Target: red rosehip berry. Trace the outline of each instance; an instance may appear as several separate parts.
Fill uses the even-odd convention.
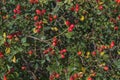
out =
[[[37,15],[41,15],[42,14],[41,10],[37,9],[36,8],[36,13]]]
[[[70,27],[72,29],[76,26],[73,24],[71,24]]]
[[[39,17],[38,16],[34,16],[34,21],[37,21]]]
[[[101,4],[99,7],[99,10],[103,10],[103,6]]]
[[[55,75],[55,79],[56,77],[58,79],[60,76],[60,74],[56,73]]]
[[[80,5],[76,4],[75,9],[76,13],[77,12],[79,11],[79,6]]]
[[[72,32],[73,30],[73,29],[69,27],[68,30],[68,32]]]
[[[104,66],[103,70],[104,69],[106,71],[110,70],[109,69],[109,67],[108,66]]]
[[[78,78],[78,74],[76,73],[73,75],[74,79],[77,79]]]
[[[22,70],[26,70],[26,66],[22,66],[21,68]]]
[[[42,15],[43,15],[47,12],[46,11],[45,9],[42,9],[41,13],[42,11]]]
[[[65,57],[65,55],[63,54],[61,54],[61,58],[64,59]]]
[[[75,80],[73,76],[70,76],[70,80]]]
[[[11,34],[7,35],[8,40],[9,39],[12,39],[14,37],[12,36],[14,35]]]
[[[115,30],[117,31],[118,30],[118,26],[115,26],[114,29]]]
[[[13,11],[16,15],[17,11],[15,8]]]
[[[29,55],[33,54],[33,52],[34,51],[30,50],[28,52]]]
[[[81,56],[82,54],[82,52],[80,51],[76,53],[79,55],[77,56]]]
[[[92,77],[88,77],[88,79],[86,80],[93,80]]]
[[[92,54],[94,56],[96,56],[96,51],[93,51]]]
[[[43,27],[40,25],[35,27],[38,29],[41,29]]]
[[[4,58],[2,57],[4,56],[2,52],[0,52],[0,58]]]
[[[113,40],[110,45],[110,48],[113,48],[115,46],[115,42]]]
[[[70,24],[70,21],[66,20],[68,21],[65,21],[66,26],[70,26],[71,22]]]
[[[21,8],[20,4],[19,3],[16,7],[16,10],[20,10]]]
[[[56,19],[57,19],[57,15],[54,15],[53,18]]]
[[[7,80],[7,76],[5,74],[3,77],[3,80]]]

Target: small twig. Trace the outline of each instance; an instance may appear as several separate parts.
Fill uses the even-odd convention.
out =
[[[39,39],[39,38],[29,35],[30,36],[26,36],[26,37],[34,39],[40,41],[40,42],[49,43],[48,41]]]
[[[23,56],[22,57],[23,61],[26,63],[29,70],[28,73],[29,71],[32,75],[34,80],[38,80],[35,74],[30,70],[28,62],[25,60]]]

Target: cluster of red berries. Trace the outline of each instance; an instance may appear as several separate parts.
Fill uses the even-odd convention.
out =
[[[48,18],[51,23],[52,21],[57,19],[57,15],[53,15],[49,14],[48,17]]]
[[[0,58],[3,58],[4,56],[2,52],[0,52]]]
[[[103,45],[99,47],[97,47],[97,49],[100,53],[101,52],[109,47],[106,47],[108,46]]]
[[[115,46],[115,42],[113,40],[110,44],[110,48],[113,48]]]
[[[58,40],[55,36],[52,40],[52,46],[56,46],[58,42]]]
[[[55,52],[52,48],[48,48],[42,52],[45,54],[51,53],[49,54],[53,55],[55,54]]]
[[[20,33],[22,32],[18,31],[14,33],[12,33],[8,35],[7,36],[8,39],[13,39],[11,38],[17,37],[22,34]]]
[[[21,12],[21,7],[19,3],[14,10],[13,9],[14,14],[13,18],[15,19],[16,18],[16,14],[20,14]]]
[[[75,27],[75,25],[70,23],[70,21],[66,20],[68,21],[65,21],[66,26],[70,27],[68,28],[68,32],[72,32]]]
[[[36,0],[30,0],[28,1],[32,4],[36,4],[40,1]]]
[[[65,57],[65,53],[68,51],[66,49],[62,49],[61,51],[60,49],[60,54],[62,59],[66,58]]]
[[[7,36],[8,39],[14,39],[12,38],[17,37],[21,35],[22,33],[19,31],[12,33],[8,35]]]
[[[38,32],[36,33],[40,32],[40,30],[42,27],[43,21],[42,20],[38,21],[39,20],[39,16],[43,16],[46,12],[46,10],[45,9],[39,10],[41,9],[36,9],[35,13],[36,11],[36,15],[34,17],[34,21],[36,21],[35,24],[36,28],[35,26],[35,32]]]
[[[77,5],[71,7],[70,10],[73,11],[78,12],[79,10],[79,4],[75,4]]]
[[[49,80],[54,80],[55,78],[58,79],[60,78],[60,74],[59,74],[55,72],[54,72],[50,75]]]

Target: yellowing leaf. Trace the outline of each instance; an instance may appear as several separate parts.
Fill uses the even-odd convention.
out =
[[[82,67],[81,69],[84,74],[86,70],[86,68]]]
[[[120,55],[120,51],[118,51],[119,56]]]
[[[37,32],[36,28],[33,28],[33,32],[36,33],[37,33]]]
[[[100,56],[102,56],[106,53],[104,51],[100,53]]]
[[[88,58],[90,56],[90,52],[85,53],[87,54],[86,58]]]
[[[14,56],[12,60],[13,63],[16,63],[16,57]]]
[[[46,23],[47,25],[48,22],[44,17],[43,22],[44,23]]]
[[[10,49],[9,47],[5,49],[5,51],[8,55],[9,54],[11,50]]]
[[[80,19],[80,21],[84,21],[85,17],[83,16],[81,16]]]
[[[3,36],[5,39],[6,37],[6,33],[4,31]]]
[[[56,27],[52,27],[51,30],[56,31],[58,31],[58,28]]]
[[[101,5],[104,3],[102,2],[97,3],[100,5]]]

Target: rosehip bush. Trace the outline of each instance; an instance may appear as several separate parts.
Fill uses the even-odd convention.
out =
[[[1,0],[0,3],[0,80],[120,80],[120,0]]]

